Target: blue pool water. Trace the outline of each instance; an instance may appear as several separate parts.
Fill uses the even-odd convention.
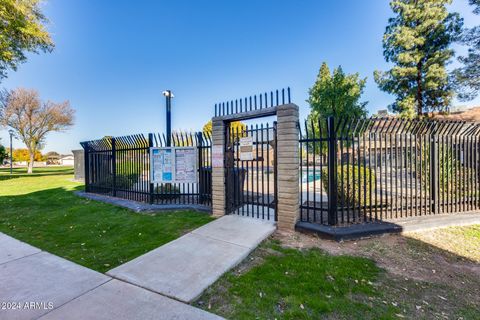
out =
[[[310,172],[303,172],[302,175],[302,183],[313,182],[321,179],[321,175],[320,171],[316,171],[314,175],[314,172],[312,171],[308,171]]]

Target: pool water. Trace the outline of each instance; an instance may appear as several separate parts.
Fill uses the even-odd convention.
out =
[[[315,175],[313,171],[309,172],[303,172],[302,177],[302,183],[308,183],[320,180],[321,176],[321,172],[317,171],[315,173]]]

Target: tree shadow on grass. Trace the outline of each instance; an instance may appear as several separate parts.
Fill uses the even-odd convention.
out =
[[[320,239],[314,236],[295,233],[295,235],[276,235],[282,245],[308,251],[311,248],[320,248],[336,256],[351,256],[367,258],[375,261],[377,265],[386,271],[377,279],[376,286],[382,294],[382,298],[371,300],[366,297],[360,298],[365,304],[398,305],[399,313],[406,318],[449,318],[478,319],[480,315],[480,296],[477,291],[480,286],[480,264],[476,261],[467,257],[448,251],[423,241],[406,236],[398,235],[387,235],[380,237],[340,243]]]
[[[27,173],[27,168],[14,168],[12,174],[10,174],[10,168],[0,168],[0,176],[14,176],[27,177],[47,175],[60,175],[73,174],[74,172],[73,167],[43,167],[35,168],[31,174]]]
[[[210,221],[211,217],[191,211],[164,212],[158,215],[152,214],[140,214],[128,209],[79,197],[73,192],[82,190],[84,186],[80,185],[69,188],[58,187],[22,194],[0,197],[0,231],[39,248],[98,271],[103,272],[128,261],[173,240],[188,231],[196,228]]]
[[[15,173],[11,175],[9,174],[4,174],[0,172],[0,181],[5,181],[13,179],[22,178],[39,178],[49,176],[53,176],[66,175],[70,174],[70,171],[64,171],[66,172],[59,171],[57,172],[52,172],[44,173],[42,172],[29,174],[25,173]]]

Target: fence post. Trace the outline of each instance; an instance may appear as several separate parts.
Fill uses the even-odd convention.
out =
[[[85,192],[89,192],[90,191],[89,184],[89,161],[89,145],[88,142],[84,148],[84,172],[85,188]]]
[[[116,166],[116,141],[115,137],[112,137],[111,139],[112,153],[111,162],[112,160],[112,168],[113,180],[112,184],[113,192],[113,196],[116,197],[116,190],[117,192],[116,183],[116,177],[117,173]]]
[[[148,138],[148,150],[149,160],[148,158],[149,164],[149,168],[148,179],[150,183],[149,184],[149,204],[153,204],[154,200],[154,185],[151,181],[151,174],[152,170],[151,165],[152,167],[151,158],[151,149],[154,145],[153,144],[153,134],[151,133],[149,133]]]
[[[432,213],[435,214],[439,213],[438,211],[439,207],[438,200],[438,176],[439,172],[438,167],[438,156],[436,138],[436,123],[434,123],[432,129],[430,137],[430,163],[429,161],[430,169],[430,204],[431,204],[430,208]]]
[[[337,143],[336,138],[336,134],[334,121],[334,117],[330,116],[328,119],[328,184],[328,225],[335,225],[337,222],[337,197],[336,164],[336,147]]]
[[[203,188],[203,181],[202,162],[203,164],[202,155],[203,151],[202,147],[203,143],[203,136],[201,132],[196,132],[197,149],[198,157],[197,180],[198,179],[197,191],[199,195],[199,203],[203,203],[204,199]]]

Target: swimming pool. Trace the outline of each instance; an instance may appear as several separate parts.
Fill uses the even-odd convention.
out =
[[[312,170],[302,172],[302,183],[308,183],[320,180],[321,176],[321,174],[320,170],[315,170],[315,172]]]

